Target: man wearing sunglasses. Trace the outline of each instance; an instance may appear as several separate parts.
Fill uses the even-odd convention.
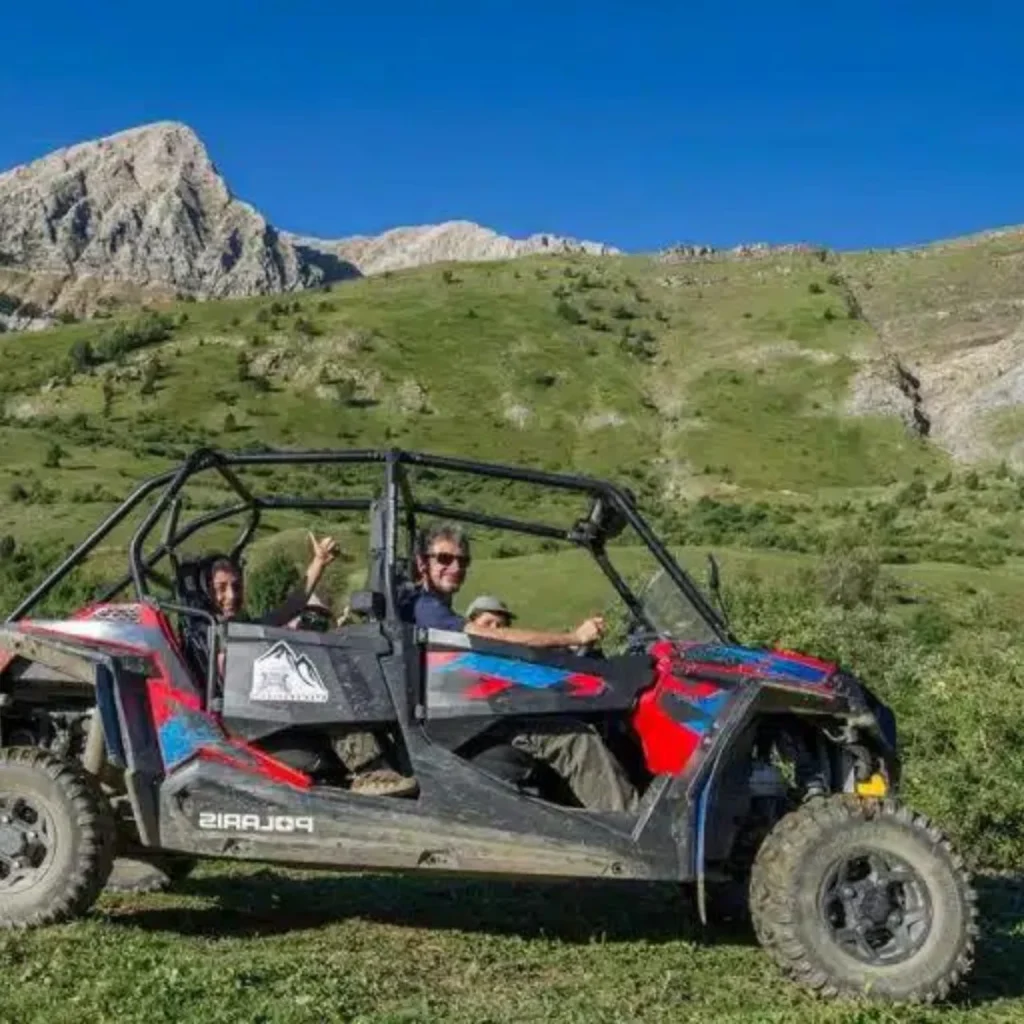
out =
[[[469,633],[510,643],[543,648],[585,647],[599,639],[605,630],[601,617],[589,618],[569,634],[511,628],[512,614],[503,603],[485,599],[486,608],[478,601],[471,605],[467,619],[452,610],[452,599],[461,587],[471,562],[468,536],[457,526],[440,522],[426,529],[418,536],[416,558],[421,586],[402,609],[403,618],[421,627]],[[580,805],[593,810],[634,811],[638,802],[638,793],[594,726],[581,720],[524,722],[525,728],[511,737],[511,746],[547,765],[565,780]]]
[[[421,586],[402,608],[403,618],[425,628],[462,632],[483,636],[498,637],[505,642],[545,648],[586,647],[600,639],[604,632],[604,620],[598,616],[587,619],[569,634],[514,628],[498,628],[488,622],[469,621],[452,610],[453,597],[462,586],[471,563],[469,540],[464,530],[454,524],[438,523],[422,531],[417,540],[416,561]]]

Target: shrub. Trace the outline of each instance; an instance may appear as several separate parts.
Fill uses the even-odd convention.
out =
[[[880,576],[880,560],[876,551],[863,547],[862,548],[836,549],[823,559],[818,569],[817,578],[821,598],[827,604],[849,609],[874,603]]]
[[[897,494],[894,500],[897,505],[917,507],[921,505],[928,495],[927,487],[923,481],[919,478],[915,478],[903,487]]]
[[[67,455],[63,448],[56,442],[52,442],[47,450],[43,463],[44,468],[59,468],[62,459]]]
[[[72,346],[69,352],[69,360],[75,372],[84,373],[90,369],[95,359],[95,354],[89,341],[84,339],[79,339]]]
[[[559,316],[568,323],[575,325],[582,323],[584,319],[578,309],[566,301],[562,300],[557,305],[556,310]]]
[[[257,616],[264,615],[283,602],[291,590],[301,582],[300,572],[292,559],[282,552],[277,551],[248,574],[247,589],[247,603],[249,614]]]
[[[297,330],[305,337],[310,338],[322,335],[325,330],[318,324],[306,317],[299,317],[296,321],[295,325]]]
[[[164,341],[171,337],[174,327],[174,321],[168,315],[151,312],[143,315],[130,324],[120,323],[102,335],[97,345],[96,353],[101,361],[118,360],[134,350]]]

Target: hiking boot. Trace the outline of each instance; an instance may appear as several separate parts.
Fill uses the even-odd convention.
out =
[[[361,795],[380,796],[413,796],[419,789],[415,778],[404,776],[390,768],[378,768],[360,772],[354,775],[350,784],[350,791]]]

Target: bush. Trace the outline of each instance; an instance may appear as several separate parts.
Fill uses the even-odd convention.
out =
[[[816,282],[811,282],[808,286],[808,291],[810,294],[817,295],[824,293],[824,289],[820,283]]]
[[[118,360],[134,350],[164,341],[171,337],[175,324],[173,319],[167,315],[151,312],[140,317],[130,324],[120,323],[102,335],[97,345],[96,354],[101,361]]]
[[[69,360],[75,372],[83,373],[89,370],[95,361],[95,354],[89,341],[88,340],[80,339],[73,344],[69,352]]]
[[[306,317],[299,317],[296,321],[295,325],[297,330],[305,337],[310,338],[322,335],[325,330],[318,324]]]
[[[821,598],[827,604],[849,609],[874,603],[880,576],[881,564],[877,552],[867,548],[851,548],[847,550],[833,550],[820,564],[817,577]]]
[[[579,325],[585,320],[577,308],[562,299],[557,305],[556,310],[559,316],[567,322],[574,325]]]
[[[261,616],[282,604],[290,591],[301,583],[302,577],[296,565],[285,553],[278,551],[249,573],[246,587],[247,595],[247,609],[250,615]]]
[[[928,604],[916,611],[910,622],[910,630],[918,644],[924,647],[941,647],[952,635],[954,627],[949,615],[941,608],[933,604]]]
[[[56,441],[50,444],[43,462],[44,468],[59,468],[62,459],[65,457],[66,453]]]
[[[897,494],[894,500],[897,505],[916,507],[920,506],[926,498],[928,493],[927,487],[923,481],[919,478],[915,478],[903,487]]]

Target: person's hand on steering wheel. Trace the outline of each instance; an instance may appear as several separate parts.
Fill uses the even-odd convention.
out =
[[[577,627],[573,634],[576,646],[582,649],[589,648],[601,639],[605,631],[605,622],[603,616],[594,616],[587,619]]]

